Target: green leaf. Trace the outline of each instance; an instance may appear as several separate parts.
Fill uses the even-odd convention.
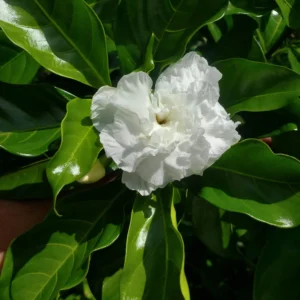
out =
[[[190,299],[188,287],[184,272],[184,247],[182,238],[177,229],[176,213],[174,207],[174,198],[179,197],[179,192],[174,188],[168,187],[163,190],[157,192],[155,195],[146,197],[137,196],[132,212],[130,226],[127,239],[125,265],[121,277],[121,295],[120,299]]]
[[[286,30],[286,24],[284,20],[280,14],[275,10],[273,10],[270,14],[262,18],[261,23],[263,23],[260,30],[261,39],[265,52],[268,52],[278,41]]]
[[[287,68],[275,65],[249,61],[242,59],[229,59],[215,63],[215,67],[223,74],[220,84],[220,102],[231,115],[241,111],[249,111],[254,112],[275,110],[284,107],[294,101],[300,94],[300,76],[296,73]]]
[[[266,144],[257,140],[246,140],[235,145],[229,150],[211,167],[204,172],[203,178],[197,179],[202,182],[202,188],[198,195],[211,203],[225,210],[243,213],[248,215],[260,221],[279,227],[292,227],[300,225],[300,216],[298,212],[300,205],[299,199],[300,195],[300,162],[292,157],[281,155],[275,155]]]
[[[0,199],[11,199],[15,200],[22,199],[29,199],[45,198],[51,196],[51,188],[47,181],[45,177],[45,170],[48,163],[48,160],[40,162],[22,168],[17,171],[4,175],[0,177]]]
[[[299,227],[287,230],[278,230],[272,235],[263,251],[256,269],[254,285],[254,300],[263,300],[267,299],[278,300],[286,299],[293,300],[298,300],[300,292],[299,284],[300,268],[300,228]]]
[[[116,23],[115,40],[119,54],[121,69],[124,73],[128,73],[140,67],[144,62],[146,50],[152,33],[155,37],[153,48],[153,53],[154,61],[159,63],[163,66],[172,62],[180,58],[184,53],[188,42],[195,33],[203,26],[221,17],[227,6],[228,0],[217,0],[213,1],[205,0],[200,1],[194,0],[185,1],[181,0],[174,3],[170,1],[150,0],[143,1],[135,0],[124,0],[118,8],[118,15]]]
[[[299,74],[300,74],[300,64],[299,60],[300,56],[299,53],[292,48],[289,48],[288,51],[288,59],[291,66],[291,69],[295,72]]]
[[[0,29],[0,81],[13,84],[26,84],[30,83],[38,71],[39,65],[27,52],[11,43],[10,41]]]
[[[93,164],[96,160],[99,153],[102,148],[100,143],[98,134],[94,128],[90,118],[90,112],[91,100],[85,100],[77,98],[76,99],[69,101],[67,105],[67,114],[62,122],[61,129],[62,142],[59,149],[49,163],[47,170],[47,176],[53,190],[54,200],[65,185],[69,184],[82,177],[91,169]]]
[[[48,148],[51,143],[56,140],[60,137],[60,127],[56,128],[52,128],[48,129],[31,131],[21,132],[6,132],[4,133],[0,132],[0,147],[14,154],[25,156],[38,156],[48,151]]]
[[[104,279],[102,290],[102,300],[120,300],[120,284],[122,273],[122,269],[121,269],[111,276]]]
[[[272,147],[273,151],[277,153],[281,153],[296,157],[298,159],[300,159],[300,132],[298,131],[289,131],[291,132],[286,132],[279,135],[273,137],[272,140]]]
[[[236,257],[237,255],[234,247],[230,247],[230,243],[232,238],[232,228],[231,224],[222,221],[222,216],[225,211],[218,208],[201,198],[197,197],[193,197],[192,204],[192,217],[193,225],[195,229],[196,236],[210,249],[217,254],[221,256],[225,256]]]
[[[214,46],[208,48],[206,52],[203,52],[204,56],[208,58],[212,62],[225,59],[238,57],[243,58],[248,58],[252,48],[253,42],[252,38],[256,28],[259,26],[256,21],[249,17],[244,15],[234,15],[232,19],[233,19],[233,25],[228,32],[224,34]],[[257,57],[261,60],[261,55]]]
[[[59,217],[53,212],[41,223],[26,233],[18,237],[11,245],[7,252],[0,280],[0,300],[19,299],[36,299],[51,300],[55,298],[59,290],[70,288],[80,283],[86,275],[89,264],[90,254],[94,251],[109,246],[118,237],[114,234],[111,239],[103,242],[102,237],[108,226],[118,227],[120,232],[123,221],[123,206],[131,193],[124,193],[120,181],[103,187],[84,192],[80,192],[59,201],[58,207],[63,217]]]
[[[26,156],[37,156],[47,151],[49,146],[52,142],[60,137],[59,125],[65,114],[65,106],[66,100],[53,88],[49,86],[30,85],[26,86],[13,85],[0,83],[0,147],[14,154]]]
[[[288,26],[294,29],[299,28],[300,28],[300,21],[299,17],[300,11],[300,2],[297,0],[276,0],[277,3],[280,8],[284,19]]]
[[[266,13],[272,10],[275,6],[274,1],[272,0],[258,0],[254,1],[250,0],[230,0],[231,4],[234,6],[247,12],[251,12],[252,13],[261,15]]]
[[[110,83],[106,45],[104,30],[100,21],[90,7],[82,0],[33,0],[25,2],[22,0],[0,0],[0,25],[5,33],[15,44],[24,49],[38,62],[47,69],[57,74],[97,87]]]

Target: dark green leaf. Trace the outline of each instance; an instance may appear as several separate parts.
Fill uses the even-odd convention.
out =
[[[206,57],[212,62],[225,59],[238,57],[243,58],[247,58],[251,52],[252,47],[253,43],[253,35],[255,30],[258,26],[257,22],[251,18],[247,16],[243,15],[233,15],[233,26],[228,32],[224,34],[214,46],[207,49],[207,53],[203,52],[205,58]],[[257,59],[261,59],[261,54]]]
[[[207,0],[199,1],[195,0],[183,1],[172,1],[148,0],[144,1],[134,0],[124,0],[118,8],[118,15],[115,36],[117,48],[119,53],[121,68],[124,74],[132,71],[144,64],[146,50],[152,33],[155,37],[153,52],[154,61],[159,63],[162,66],[179,59],[185,51],[186,45],[195,32],[203,26],[221,17],[225,10],[228,3],[228,0],[219,0],[211,1]]]
[[[168,187],[161,191],[158,191],[156,195],[145,197],[137,196],[132,213],[130,226],[127,239],[125,265],[121,277],[121,299],[180,299],[190,299],[188,287],[184,273],[184,247],[182,239],[177,229],[176,213],[174,207],[174,198],[179,196],[178,190]]]
[[[0,300],[21,299],[36,299],[51,300],[55,298],[59,290],[73,287],[82,281],[86,274],[89,263],[91,252],[107,247],[119,236],[114,234],[112,238],[103,242],[103,233],[110,227],[117,227],[119,235],[123,221],[123,206],[130,194],[121,191],[122,185],[118,182],[98,188],[63,199],[58,204],[58,208],[63,217],[59,217],[52,211],[42,224],[37,225],[31,230],[17,238],[11,245],[6,255],[0,281]]]
[[[297,158],[298,159],[300,159],[300,135],[299,131],[291,131],[289,132],[283,133],[272,138],[272,147],[273,151],[277,153],[281,153],[293,156]]]
[[[16,46],[6,37],[4,33],[0,29],[0,81],[13,84],[26,84],[30,83],[38,71],[39,65],[27,52],[20,48]]]
[[[300,224],[300,216],[298,212],[300,205],[299,199],[300,195],[300,162],[292,157],[281,155],[275,155],[266,144],[257,140],[246,140],[235,145],[229,150],[210,168],[205,171],[202,180],[202,188],[199,195],[211,203],[225,210],[243,213],[248,215],[260,221],[279,227],[293,227]]]
[[[275,6],[275,4],[273,0],[254,0],[256,1],[248,0],[230,0],[230,1],[234,6],[243,10],[247,12],[250,12],[256,14],[264,14],[267,12],[271,11]]]
[[[69,184],[82,177],[91,169],[102,147],[100,143],[98,134],[94,128],[90,119],[90,112],[91,100],[85,100],[76,98],[67,103],[67,114],[62,122],[61,129],[62,142],[59,149],[49,163],[47,170],[47,176],[53,190],[54,200],[65,185]]]
[[[5,175],[0,177],[0,199],[11,199],[15,200],[22,199],[22,200],[27,199],[46,198],[51,196],[51,189],[46,179],[45,172],[46,167],[48,163],[48,160],[31,165],[27,166],[19,170]]]
[[[0,82],[0,147],[12,153],[25,156],[37,156],[47,151],[49,146],[52,142],[60,137],[60,131],[59,129],[60,123],[65,114],[65,100],[54,88],[47,86],[30,85],[26,86],[11,85]]]
[[[225,211],[220,209],[206,201],[198,197],[194,197],[192,201],[192,215],[193,223],[197,237],[210,249],[217,254],[223,256],[234,256],[238,255],[231,250],[235,250],[235,248],[229,249],[230,242],[232,237],[232,231],[231,224],[222,221],[222,216]]]
[[[284,299],[293,300],[298,300],[300,293],[299,283],[300,271],[300,228],[299,227],[287,230],[277,230],[271,237],[263,251],[256,270],[254,288],[254,300],[263,300],[267,299],[274,300],[280,300]]]
[[[110,83],[107,56],[105,36],[102,24],[90,7],[82,0],[32,0],[24,2],[23,0],[0,0],[0,25],[5,33],[15,44],[24,49],[38,62],[47,69],[57,74],[77,80],[84,83],[97,87]]]
[[[300,21],[299,17],[300,11],[300,2],[297,0],[276,0],[277,3],[281,10],[281,11],[286,23],[287,23],[289,27],[294,28],[300,28]]]
[[[220,102],[226,109],[229,113],[234,114],[241,111],[250,111],[254,112],[275,110],[283,107],[289,104],[293,101],[300,95],[300,76],[296,73],[287,68],[270,64],[249,61],[242,59],[229,59],[215,63],[215,67],[223,74],[220,84],[220,89],[221,93]]]

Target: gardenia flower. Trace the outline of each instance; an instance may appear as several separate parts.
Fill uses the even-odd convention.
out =
[[[118,166],[123,170],[122,181],[129,189],[136,190],[142,195],[148,195],[158,188],[162,188],[171,182],[194,174],[202,175],[204,170],[213,164],[230,146],[238,141],[240,137],[236,130],[238,124],[231,121],[224,108],[218,103],[219,93],[218,82],[223,75],[215,68],[209,66],[206,60],[194,52],[190,52],[177,62],[166,69],[157,80],[154,91],[151,90],[153,82],[145,72],[134,72],[122,77],[116,88],[107,86],[101,87],[93,97],[91,112],[91,117],[94,125],[100,133],[100,140],[104,147],[107,156],[112,158]]]

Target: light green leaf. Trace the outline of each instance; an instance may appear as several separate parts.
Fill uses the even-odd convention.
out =
[[[300,225],[300,216],[298,212],[300,208],[300,162],[294,158],[284,155],[275,155],[266,144],[257,140],[246,140],[235,145],[229,150],[211,167],[204,172],[203,178],[198,177],[199,182],[202,179],[202,188],[199,195],[211,203],[225,210],[243,213],[248,215],[258,220],[275,226],[288,228]]]
[[[275,110],[286,106],[295,100],[300,94],[300,76],[296,73],[287,68],[271,64],[248,61],[244,59],[229,59],[214,63],[215,67],[223,74],[220,84],[220,102],[231,115],[241,111],[249,111],[254,112]]]
[[[4,32],[0,30],[0,81],[13,84],[26,84],[30,83],[38,71],[39,65],[27,52],[20,48],[16,46],[5,36]]]
[[[91,100],[85,100],[77,98],[76,99],[69,101],[67,105],[67,114],[62,122],[61,129],[62,142],[60,147],[49,163],[47,170],[47,176],[53,190],[54,200],[65,185],[69,184],[82,177],[91,169],[93,164],[96,160],[99,153],[102,148],[100,143],[98,134],[94,128],[90,119],[90,112]]]
[[[45,172],[46,167],[48,163],[48,160],[45,160],[22,168],[17,171],[4,175],[0,177],[0,199],[11,199],[15,200],[22,199],[39,199],[49,197],[51,196],[51,188],[46,179]]]
[[[0,25],[5,33],[15,44],[24,49],[38,62],[47,69],[57,74],[77,80],[83,83],[98,87],[102,85],[110,84],[105,36],[101,22],[89,6],[82,0],[32,0],[24,2],[23,0],[0,0]]]
[[[298,300],[300,292],[299,284],[300,268],[300,228],[298,227],[287,230],[278,230],[272,234],[263,251],[256,269],[254,285],[254,300],[263,300],[267,299],[278,300],[286,299],[291,300]]]
[[[0,147],[14,154],[25,156],[38,156],[48,151],[48,147],[53,141],[57,140],[60,136],[60,127],[52,128],[48,129],[31,131],[19,132],[3,132],[5,133],[0,132]]]
[[[182,238],[177,229],[176,213],[174,207],[174,198],[179,196],[178,190],[168,187],[163,190],[157,192],[155,195],[146,197],[137,196],[132,212],[130,226],[127,239],[125,265],[121,277],[121,295],[120,299],[142,299],[147,300],[158,299],[190,299],[189,291],[184,272],[184,247]]]
[[[275,10],[274,10],[268,15],[263,17],[261,21],[262,25],[260,31],[260,35],[264,50],[267,52],[276,44],[283,34],[286,28],[286,24],[284,20],[280,14]]]
[[[281,10],[281,11],[286,23],[287,23],[289,27],[294,28],[292,29],[300,28],[300,21],[299,17],[300,11],[300,2],[297,0],[276,0],[277,3]]]
[[[80,283],[86,275],[90,259],[90,254],[94,251],[110,245],[118,237],[115,235],[103,244],[102,236],[107,227],[112,223],[119,227],[119,234],[123,221],[123,213],[116,215],[116,211],[121,211],[124,204],[130,194],[123,192],[121,183],[118,182],[88,191],[80,192],[59,201],[58,208],[62,214],[60,218],[52,211],[42,224],[37,225],[31,230],[14,240],[7,252],[0,280],[0,300],[22,299],[31,300],[35,299],[48,300],[53,300],[61,289],[68,289]]]
[[[121,69],[124,73],[128,73],[138,68],[144,64],[146,49],[152,34],[154,34],[155,38],[153,49],[154,62],[158,62],[162,66],[175,61],[181,57],[184,53],[188,42],[191,38],[201,27],[222,17],[228,4],[228,0],[217,0],[213,1],[205,0],[200,1],[196,0],[191,0],[185,1],[181,0],[174,3],[170,1],[150,0],[143,1],[135,0],[124,0],[118,8],[118,15],[116,23],[115,40],[119,54]]]
[[[120,300],[120,282],[122,273],[122,269],[120,269],[120,270],[113,274],[112,276],[105,278],[103,283],[102,290],[102,300]]]

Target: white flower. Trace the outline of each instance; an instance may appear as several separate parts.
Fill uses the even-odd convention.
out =
[[[94,125],[100,133],[100,140],[103,145],[107,156],[112,158],[118,166],[123,170],[122,181],[129,189],[136,190],[142,195],[148,195],[158,188],[164,187],[170,182],[195,174],[202,175],[204,170],[213,164],[230,146],[238,141],[240,137],[236,130],[238,124],[231,121],[224,108],[218,103],[219,93],[218,81],[223,77],[216,68],[208,66],[207,61],[194,52],[190,52],[177,62],[166,69],[159,77],[156,83],[154,93],[151,89],[153,84],[151,78],[144,72],[131,73],[122,77],[116,88],[105,86],[100,88],[93,98],[91,112],[91,116]]]

